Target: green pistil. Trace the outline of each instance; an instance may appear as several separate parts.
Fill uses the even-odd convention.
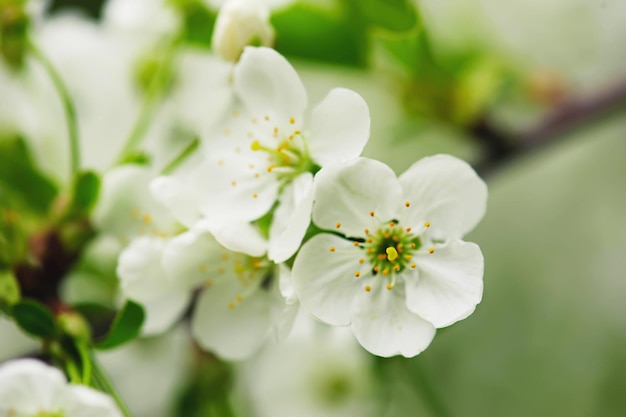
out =
[[[386,276],[390,276],[401,272],[406,268],[412,266],[412,254],[420,248],[421,244],[419,237],[412,234],[409,229],[405,229],[399,226],[396,221],[391,221],[387,225],[368,235],[365,241],[361,246],[365,251],[374,275],[381,274]]]
[[[268,153],[272,158],[271,165],[267,168],[268,172],[276,171],[280,180],[286,183],[294,179],[301,174],[308,172],[314,174],[320,169],[310,157],[306,149],[301,149],[293,144],[290,140],[283,140],[275,150],[261,144],[257,139],[251,145],[252,151],[262,151]],[[283,169],[288,167],[288,171]]]

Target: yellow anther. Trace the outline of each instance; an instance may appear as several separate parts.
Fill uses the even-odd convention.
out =
[[[400,270],[400,267],[397,263],[395,266],[394,264],[393,270],[397,272],[398,271]]]
[[[368,238],[367,241],[367,243],[372,243],[373,241],[373,239],[372,238]]]
[[[211,279],[207,279],[204,284],[205,284],[206,287],[209,287],[213,285],[213,280]]]
[[[289,135],[288,139],[292,141],[294,139],[294,135]]]
[[[405,202],[405,207],[408,207],[406,208],[410,207],[411,203],[408,201]]]
[[[258,199],[258,194],[256,193],[255,193],[251,196],[256,199],[257,197]]]
[[[262,267],[262,263],[259,261],[254,261],[252,264],[252,266],[256,269],[260,269]]]
[[[151,215],[146,213],[146,214],[143,215],[142,219],[145,224],[151,224],[153,220]]]
[[[254,177],[258,179],[260,177],[260,173],[256,173],[255,172]]]
[[[229,309],[233,309],[235,308],[235,304],[232,302],[231,301],[228,305]]]
[[[256,151],[260,150],[261,148],[260,142],[258,140],[254,140],[251,144],[251,150]]]
[[[435,251],[435,249],[433,248],[431,248],[427,251],[431,254],[433,254]]]
[[[360,259],[359,260],[359,264],[362,264],[366,261],[362,258]]]
[[[397,236],[393,236],[392,240],[395,242],[399,242],[399,238]]]
[[[356,278],[360,277],[360,272],[358,271],[357,272],[356,271],[354,275]]]
[[[230,129],[224,129],[224,133],[226,136],[230,135],[231,131]]]
[[[231,183],[232,186],[236,186],[237,184],[237,182],[233,180]]]
[[[251,139],[254,137],[254,133],[252,132],[248,132],[247,134],[248,138],[252,138]]]
[[[411,260],[412,259],[412,255],[408,254],[410,255],[406,255],[403,257],[407,260]]]
[[[200,265],[198,269],[199,271],[199,272],[203,273],[207,271],[207,266],[205,265],[201,265],[201,267]]]
[[[370,232],[369,229],[365,228],[367,229],[364,229],[364,232],[367,236]]]
[[[241,295],[237,295],[236,298],[237,301],[240,302],[244,299],[243,298]]]
[[[396,223],[395,225],[395,222],[391,221],[389,224],[389,227],[393,227],[391,228],[395,227]]]
[[[416,247],[415,243],[411,243],[410,246],[410,248],[414,249]]]
[[[292,116],[289,120],[290,125],[291,124],[294,124],[295,122],[295,120]]]
[[[387,233],[383,236],[387,239],[391,237],[391,233]]]
[[[368,248],[367,252],[369,253],[367,254],[372,254],[374,253],[374,249],[372,248]]]
[[[228,253],[223,253],[221,256],[222,259],[224,260],[228,260],[230,256]]]
[[[426,228],[430,227],[430,222],[425,222],[424,225]]]
[[[410,232],[411,232],[412,228],[410,227],[408,227],[405,229],[407,233]]]
[[[336,223],[336,228],[339,229],[341,227],[341,223],[339,222]]]
[[[386,285],[386,289],[389,290],[391,290],[393,287],[393,285],[389,283]]]
[[[384,260],[388,257],[384,254],[379,254],[378,253],[377,258],[381,260]]]
[[[382,275],[386,275],[385,276],[389,274],[389,270],[386,268],[382,271]]]
[[[386,248],[387,258],[388,260],[393,262],[394,261],[398,258],[398,253],[396,249],[392,247],[388,247]]]
[[[255,118],[251,118],[253,119],[251,120],[253,124],[255,124],[259,121],[258,120],[255,116]]]
[[[378,273],[379,269],[378,265],[377,267],[376,265],[373,269],[374,272],[377,273]]]
[[[365,291],[370,292],[371,290],[371,286],[369,285],[367,285],[364,287]]]
[[[352,244],[356,247],[360,246],[359,245],[359,242],[357,241],[356,241]]]
[[[273,172],[271,171],[276,168],[276,165],[271,165],[267,167],[267,172],[269,173]]]
[[[371,217],[374,217],[375,213],[374,211],[370,211],[369,214]]]
[[[223,166],[224,164],[224,160],[220,159],[219,161],[218,159],[218,164],[219,166]]]
[[[301,131],[297,129],[295,131],[294,129],[294,134],[296,135],[300,135],[301,133]]]
[[[333,246],[332,245],[329,249],[330,252],[335,252],[336,250],[337,249]]]
[[[271,120],[270,119],[270,118],[267,114],[265,117],[264,115],[264,120],[267,121]]]
[[[412,268],[416,268],[416,265],[417,264],[413,263],[409,266]]]
[[[240,114],[241,113],[237,110],[234,110],[233,113],[233,117],[238,117]]]

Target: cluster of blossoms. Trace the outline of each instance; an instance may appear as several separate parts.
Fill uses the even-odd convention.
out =
[[[227,360],[243,360],[255,353],[272,333],[281,341],[290,334],[300,310],[328,325],[350,327],[362,347],[378,356],[416,356],[429,345],[437,329],[469,316],[482,298],[483,257],[477,245],[461,240],[484,216],[487,194],[486,186],[467,163],[443,154],[418,161],[398,178],[388,165],[360,156],[370,137],[370,113],[364,98],[352,90],[333,88],[320,103],[310,107],[305,87],[292,65],[271,46],[274,36],[267,9],[256,2],[229,0],[217,18],[211,54],[179,50],[175,41],[165,45],[168,52],[153,62],[142,62],[136,76],[149,76],[141,99],[126,84],[138,51],[164,46],[156,41],[178,23],[156,9],[143,14],[154,17],[138,23],[125,21],[122,11],[145,2],[110,1],[103,26],[98,28],[65,17],[39,32],[45,49],[83,32],[77,50],[91,51],[90,36],[103,51],[115,49],[110,45],[128,44],[114,74],[124,83],[105,105],[88,107],[86,120],[78,127],[82,135],[108,145],[83,154],[113,160],[112,151],[135,151],[98,139],[98,135],[123,136],[107,129],[111,119],[119,120],[120,129],[130,130],[127,121],[113,116],[118,111],[142,118],[138,103],[143,99],[149,104],[163,100],[149,129],[132,131],[131,145],[142,132],[149,147],[159,142],[151,164],[125,163],[128,152],[103,177],[98,204],[91,219],[98,232],[117,241],[121,249],[116,269],[123,298],[141,303],[147,316],[142,329],[144,336],[164,333],[184,317],[190,317],[192,334],[199,345]],[[0,415],[74,415],[71,407],[102,416],[119,414],[110,399],[83,388],[67,386],[60,373],[38,362],[24,361],[0,367]],[[180,152],[162,144],[178,134],[193,145]],[[78,101],[92,94],[91,82],[69,88]],[[41,404],[27,401],[23,390],[40,393]],[[35,380],[48,381],[45,393],[33,384]],[[116,109],[110,100],[133,105]],[[86,73],[98,74],[96,62]],[[28,136],[39,138],[41,132],[31,131]]]
[[[100,229],[115,234],[127,247],[121,252],[117,270],[124,295],[141,303],[147,311],[146,334],[162,333],[188,311],[190,300],[197,296],[191,315],[193,334],[200,345],[231,361],[252,355],[273,330],[280,337],[287,334],[299,305],[318,319],[331,325],[350,326],[362,346],[374,354],[414,356],[426,348],[438,329],[468,316],[482,297],[483,258],[477,245],[460,240],[484,216],[487,192],[485,184],[467,164],[451,156],[440,155],[420,160],[397,179],[391,168],[375,160],[359,157],[368,139],[370,128],[369,108],[356,92],[336,88],[308,113],[307,92],[293,67],[279,53],[267,47],[247,47],[232,70],[233,106],[219,128],[203,137],[201,149],[171,174],[152,177],[146,168],[124,166],[110,172],[105,178],[103,197],[95,220]]]

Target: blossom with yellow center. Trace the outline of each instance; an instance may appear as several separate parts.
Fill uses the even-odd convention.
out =
[[[380,356],[403,355],[409,357],[416,355],[427,347],[434,336],[436,328],[445,327],[470,315],[482,298],[483,257],[478,246],[459,239],[480,221],[485,212],[487,192],[485,184],[465,162],[447,155],[438,155],[420,160],[398,178],[390,168],[378,161],[362,158],[325,168],[318,174],[314,199],[313,220],[318,227],[333,232],[318,234],[304,244],[294,263],[293,272],[296,289],[303,307],[319,319],[333,325],[350,325],[360,343],[369,351]]]

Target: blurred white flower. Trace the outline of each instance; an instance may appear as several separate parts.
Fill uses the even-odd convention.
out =
[[[215,25],[212,40],[213,51],[224,60],[236,62],[246,46],[273,46],[274,32],[269,20],[269,8],[260,0],[229,0],[220,8]]]
[[[362,417],[382,415],[381,404],[382,395],[377,395],[375,379],[371,359],[354,340],[348,328],[332,328],[320,325],[304,314],[299,314],[293,332],[282,344],[268,343],[259,354],[241,365],[238,369],[240,391],[247,397],[251,417],[321,417]]]
[[[345,238],[329,233],[317,234],[303,246],[296,259],[293,269],[294,282],[303,307],[321,320],[333,325],[350,325],[359,342],[370,352],[382,356],[401,354],[408,357],[418,354],[430,344],[436,328],[445,327],[470,315],[482,298],[483,257],[478,245],[461,241],[461,237],[475,226],[484,215],[487,195],[486,185],[465,162],[450,156],[440,155],[422,159],[412,166],[398,179],[390,168],[375,160],[361,158],[323,169],[317,176],[312,220],[320,228],[341,233]]]
[[[333,162],[354,158],[360,154],[369,137],[370,121],[367,104],[357,93],[344,89],[334,89],[312,112],[309,123],[305,120],[307,107],[307,94],[297,73],[284,57],[272,49],[247,47],[234,70],[234,90],[243,107],[242,111],[236,110],[226,123],[221,137],[207,144],[206,161],[200,165],[192,180],[203,195],[212,196],[203,204],[202,211],[207,218],[233,220],[237,222],[255,220],[266,214],[280,199],[270,236],[269,258],[280,263],[293,255],[299,246],[309,222],[311,203],[310,193],[313,175],[320,167]]]
[[[169,417],[172,409],[172,405],[178,398],[179,392],[178,388],[185,382],[191,362],[193,350],[188,335],[187,329],[185,325],[176,327],[162,336],[149,338],[140,338],[114,350],[99,352],[98,358],[134,417]]]
[[[108,396],[85,386],[77,385],[68,385],[62,372],[37,360],[29,359],[21,359],[3,363],[0,367],[0,414],[8,416],[49,416],[82,417],[96,416],[101,417],[123,417],[112,399]]]

